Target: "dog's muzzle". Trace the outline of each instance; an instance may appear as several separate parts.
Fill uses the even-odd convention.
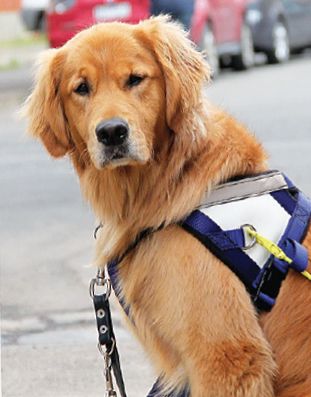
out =
[[[108,147],[116,147],[124,144],[129,134],[129,126],[126,121],[122,119],[117,117],[100,122],[96,127],[95,131],[98,141]]]
[[[126,165],[136,157],[132,152],[130,140],[130,128],[127,122],[121,118],[117,117],[115,118],[107,119],[102,121],[96,126],[95,131],[96,137],[99,144],[97,154],[99,167],[102,168],[109,164],[114,167],[121,165]]]

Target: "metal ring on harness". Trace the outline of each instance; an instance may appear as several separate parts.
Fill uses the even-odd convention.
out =
[[[252,248],[256,244],[257,240],[255,236],[253,236],[252,239],[252,241],[247,245],[243,247],[242,246],[242,250],[248,250]],[[244,224],[239,227],[244,230],[244,228],[249,228],[255,232],[257,232],[257,231],[254,226],[253,226],[249,224]]]

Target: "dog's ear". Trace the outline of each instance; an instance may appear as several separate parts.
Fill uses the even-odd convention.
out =
[[[189,110],[195,109],[198,103],[201,99],[201,92],[203,84],[209,81],[211,70],[203,55],[197,51],[193,43],[188,39],[187,34],[179,23],[171,21],[169,17],[165,16],[159,16],[140,23],[140,25],[149,41],[149,45],[154,52],[155,56],[163,71],[166,84],[166,101],[167,123],[173,129],[180,124]]]
[[[63,110],[59,92],[65,54],[59,50],[52,49],[45,52],[39,63],[38,71],[36,76],[34,90],[28,98],[25,104],[24,110],[29,122],[27,132],[31,135],[37,138],[39,137],[50,154],[55,158],[64,156],[71,149],[71,143]]]

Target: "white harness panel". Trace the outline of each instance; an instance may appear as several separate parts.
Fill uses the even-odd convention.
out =
[[[249,224],[253,226],[257,232],[276,244],[278,244],[283,234],[290,219],[290,215],[284,210],[272,196],[268,194],[262,196],[252,197],[243,200],[233,201],[228,203],[200,209],[203,213],[207,215],[224,230],[230,230],[238,228],[244,224]],[[269,252],[259,244],[255,244],[255,246],[244,252],[248,255],[255,261],[260,268],[262,268],[270,256]],[[251,242],[251,238],[245,232],[245,240],[247,245]]]

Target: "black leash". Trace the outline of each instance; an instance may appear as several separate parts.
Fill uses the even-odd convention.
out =
[[[105,365],[104,374],[106,382],[106,397],[118,396],[114,388],[112,378],[112,371],[113,373],[121,395],[121,397],[127,397],[126,393],[121,369],[119,356],[116,344],[116,340],[113,327],[109,302],[109,298],[111,291],[111,286],[109,278],[106,278],[104,274],[104,270],[99,269],[96,278],[92,279],[90,285],[90,295],[93,301],[99,337],[98,338],[98,349],[103,356]],[[95,293],[95,286],[104,288],[105,292],[99,295]]]
[[[90,295],[93,301],[99,337],[98,338],[98,348],[101,354],[103,355],[105,364],[104,374],[106,382],[106,397],[116,397],[117,395],[113,385],[112,376],[112,372],[113,372],[121,397],[127,397],[121,369],[120,361],[116,343],[116,339],[114,334],[109,301],[111,290],[111,284],[109,276],[105,276],[105,269],[99,268],[96,278],[92,279],[90,285]],[[165,225],[164,223],[157,228],[158,229],[147,228],[138,235],[133,243],[126,250],[118,261],[118,263],[133,249],[137,246],[140,241],[154,232],[162,229]],[[100,294],[95,293],[95,287],[104,288],[104,293]],[[102,226],[101,222],[94,232],[94,237],[96,240],[97,233]]]

